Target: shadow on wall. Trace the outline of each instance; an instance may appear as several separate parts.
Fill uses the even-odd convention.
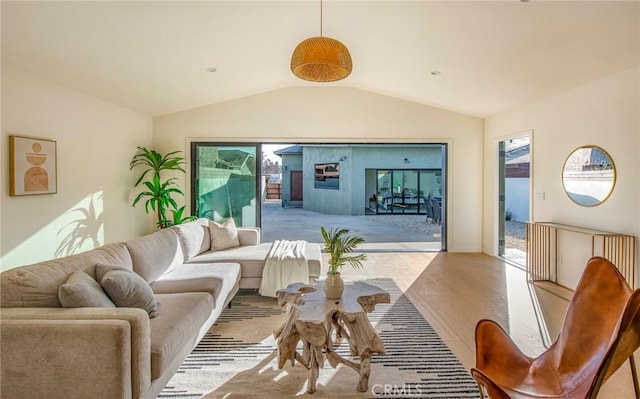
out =
[[[100,232],[103,228],[104,224],[104,213],[102,209],[96,211],[96,199],[99,205],[103,203],[103,193],[101,192],[91,197],[89,203],[86,207],[81,206],[64,213],[67,215],[78,214],[77,219],[73,220],[58,230],[57,236],[61,237],[61,241],[55,252],[56,257],[66,256],[80,252],[84,249],[87,242],[91,248],[96,248],[103,245]]]
[[[47,199],[41,203],[48,209],[39,209],[27,214],[27,218],[10,238],[3,239],[0,266],[1,271],[17,267],[90,250],[105,244],[104,195],[102,188],[98,188],[93,193],[83,195],[79,200],[68,199],[63,195],[54,201]],[[117,216],[125,219],[128,215],[126,207],[118,210]],[[11,215],[12,223],[21,223],[21,215]],[[64,206],[64,204],[72,201],[72,205]],[[113,224],[114,230],[119,229]]]

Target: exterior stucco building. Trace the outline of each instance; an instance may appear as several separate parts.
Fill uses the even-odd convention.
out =
[[[319,145],[295,145],[274,152],[282,158],[282,207],[301,207],[307,210],[328,214],[354,215],[399,213],[428,214],[432,199],[442,206],[445,191],[444,170],[446,146],[440,144],[418,145]]]

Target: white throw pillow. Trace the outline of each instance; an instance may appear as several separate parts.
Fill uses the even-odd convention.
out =
[[[240,246],[237,229],[233,218],[229,218],[222,224],[212,221],[209,222],[209,226],[211,238],[211,251],[217,251]]]

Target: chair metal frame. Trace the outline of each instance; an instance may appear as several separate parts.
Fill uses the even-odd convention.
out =
[[[640,387],[634,353],[640,346],[640,289],[631,290],[617,268],[605,258],[593,257],[589,261],[570,304],[563,326],[568,328],[567,332],[562,331],[554,343],[537,358],[530,358],[522,354],[502,327],[490,320],[480,320],[476,326],[476,367],[471,369],[471,374],[478,384],[481,398],[501,399],[552,398],[595,399],[608,378],[628,360],[630,365],[636,399],[640,399]],[[592,357],[584,359],[584,364],[580,363],[573,364],[569,374],[558,374],[557,369],[550,368],[551,361],[557,356],[564,357],[571,346],[566,346],[577,326],[583,325],[585,319],[580,316],[586,302],[598,308],[599,302],[593,300],[596,289],[605,289],[614,300],[617,319],[609,318],[604,328],[593,332],[602,340],[585,342],[601,342],[602,350],[592,351]],[[535,378],[541,380],[543,388],[545,376],[559,376],[551,386],[547,384],[545,393],[534,392],[540,385],[536,386]],[[508,366],[494,360],[498,357],[493,355],[492,347],[499,348],[512,363]],[[510,380],[515,382],[516,386],[500,385],[497,381],[506,384]],[[574,379],[562,380],[560,376],[575,376],[579,376]],[[558,394],[549,394],[550,390],[557,390]],[[536,378],[530,374],[533,367]],[[578,304],[573,306],[574,298]]]

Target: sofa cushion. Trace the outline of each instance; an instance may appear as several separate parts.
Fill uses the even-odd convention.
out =
[[[129,307],[145,309],[151,319],[158,315],[158,309],[154,294],[147,282],[134,272],[117,266],[98,264],[96,266],[96,275],[102,287],[114,304],[119,307]]]
[[[224,306],[228,295],[238,283],[240,279],[240,265],[236,263],[213,263],[209,264],[185,264],[178,267],[171,271],[166,273],[151,284],[152,291],[157,294],[181,293],[188,292],[206,292],[210,294],[214,297],[214,307]]]
[[[65,283],[71,274],[77,270],[82,270],[94,278],[96,263],[117,264],[130,269],[133,264],[128,250],[124,243],[115,243],[82,253],[25,266],[13,268],[0,273],[0,306],[5,307],[62,307],[58,295],[60,286]]]
[[[221,223],[209,221],[209,226],[211,238],[211,251],[217,251],[240,246],[237,229],[233,218],[228,218],[225,222]]]
[[[177,234],[183,253],[185,262],[193,257],[210,249],[211,245],[211,240],[209,228],[209,219],[201,218],[194,221],[178,225],[171,227]]]
[[[175,231],[171,229],[163,229],[148,235],[130,240],[125,243],[130,252],[133,265],[133,270],[149,283],[154,281],[168,270],[184,262],[184,257]]]
[[[103,290],[99,283],[92,277],[83,271],[77,270],[71,274],[67,280],[59,289],[59,299],[63,307],[71,308],[82,307],[115,307],[115,305]]]
[[[322,265],[322,255],[321,246],[316,243],[307,243],[304,250],[304,253],[309,265],[309,276],[319,276],[321,271]]]
[[[189,260],[189,263],[208,263],[235,262],[241,265],[241,279],[254,277],[261,278],[266,257],[271,247],[272,243],[264,243],[256,246],[243,246],[220,251],[211,251],[203,253]],[[307,243],[304,250],[304,254],[308,262],[310,276],[320,276],[322,255],[320,245],[316,243]]]
[[[191,259],[187,264],[198,263],[238,263],[241,267],[241,278],[252,277],[262,277],[262,271],[264,266],[265,260],[271,246],[271,242],[254,246],[242,246],[220,251],[209,251],[199,255]]]
[[[166,372],[173,361],[178,357],[186,357],[197,343],[200,330],[211,315],[214,308],[212,295],[201,292],[194,293],[157,294],[156,299],[163,309],[159,316],[150,320],[151,379],[154,380]]]

